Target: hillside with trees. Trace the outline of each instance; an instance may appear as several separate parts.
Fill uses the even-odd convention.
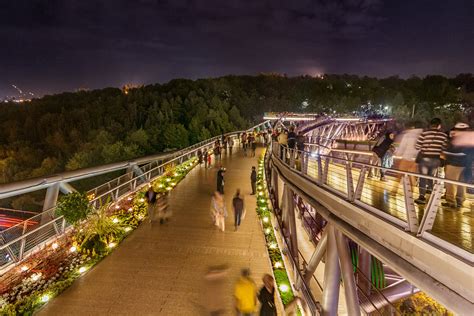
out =
[[[264,111],[286,111],[340,113],[384,112],[395,117],[401,121],[415,119],[425,121],[434,116],[442,117],[448,129],[458,120],[473,121],[474,79],[472,74],[463,74],[451,79],[440,76],[414,77],[403,79],[392,77],[381,79],[348,75],[326,75],[322,77],[289,77],[271,74],[255,76],[230,76],[192,81],[183,79],[126,90],[114,88],[46,96],[23,104],[0,104],[0,184],[8,182],[117,161],[121,161],[149,154],[185,147],[191,144],[222,133],[247,127],[261,119]]]

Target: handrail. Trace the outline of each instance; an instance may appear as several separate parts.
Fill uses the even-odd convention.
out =
[[[33,249],[38,245],[43,243],[64,233],[66,223],[63,216],[54,217],[54,212],[55,208],[53,207],[17,224],[7,230],[0,232],[3,243],[0,247],[0,251],[6,251],[9,253],[14,253],[13,249],[20,249],[18,257],[13,255],[12,262],[8,261],[5,263],[0,262],[0,269],[9,264],[23,260],[25,255],[25,247],[27,237],[32,235],[49,226],[54,229],[53,234],[41,239],[39,242],[35,241],[35,245],[29,247]],[[174,157],[161,163],[157,166],[122,183],[117,181],[124,176],[120,176],[107,183],[117,182],[117,185],[113,188],[92,199],[90,203],[94,203],[106,195],[113,193],[117,193],[116,199],[124,195],[143,187],[148,182],[161,175],[164,171],[164,166],[176,161],[179,161],[186,157],[197,153],[198,150],[211,146],[214,142],[223,135],[219,135],[198,143],[173,153]],[[54,219],[40,224],[36,227],[26,232],[26,223],[34,217],[42,218],[46,214]],[[232,136],[242,132],[251,131],[262,126],[266,126],[269,122],[265,121],[246,130],[233,132],[225,134],[225,136]],[[118,196],[120,189],[126,186],[130,187],[130,189]],[[152,179],[151,174],[162,167],[162,172],[156,175]],[[129,185],[135,183],[139,180],[146,180],[139,186],[133,185]],[[153,161],[141,167],[143,169],[157,162]],[[4,237],[10,235],[14,238],[7,242]],[[55,226],[61,220],[62,230]],[[14,246],[19,243],[22,244],[15,248]],[[92,190],[93,191],[104,185],[102,185]]]

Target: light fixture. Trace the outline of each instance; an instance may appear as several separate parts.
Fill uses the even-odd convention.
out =
[[[130,212],[133,211],[133,207],[131,207],[127,210]]]
[[[170,191],[171,189],[172,191],[172,187],[167,187],[166,190]]]
[[[175,182],[171,182],[170,184],[171,186],[175,186],[177,184]]]
[[[175,178],[177,176],[179,176],[179,174],[180,173],[176,172],[174,174]]]
[[[259,196],[263,196],[264,195],[263,192],[259,192]]]
[[[27,271],[30,269],[25,265],[24,265],[19,269],[23,272]]]
[[[269,222],[269,218],[268,217],[264,217],[263,220],[264,223],[268,223]]]
[[[45,303],[49,301],[50,297],[48,294],[46,294],[41,297],[41,301]]]
[[[268,234],[266,235],[270,234],[271,230],[270,228],[266,228],[265,230],[265,234]]]
[[[159,188],[163,188],[163,184],[159,184],[158,186]]]
[[[113,220],[113,223],[118,223],[119,221],[119,219],[117,218],[113,218],[112,222]]]
[[[117,205],[116,204],[115,209],[120,209],[120,207],[121,206]]]
[[[131,197],[128,197],[127,200],[130,201],[134,198]]]
[[[68,250],[72,253],[73,253],[77,251],[77,248],[74,246],[73,246]]]
[[[172,180],[170,178],[166,178],[166,181],[169,182]]]
[[[79,269],[79,273],[83,273],[88,269],[85,267],[80,267]]]
[[[130,227],[126,227],[124,228],[125,232],[129,232],[132,228]]]
[[[288,292],[289,290],[289,286],[285,284],[281,284],[279,287],[280,291],[283,292]]]
[[[278,261],[278,262],[275,263],[274,266],[276,269],[281,268],[282,268],[282,263]]]
[[[32,281],[36,281],[40,279],[41,275],[41,273],[36,273],[32,275],[31,276]]]
[[[277,248],[277,244],[275,243],[270,243],[269,246],[270,249],[276,249]]]
[[[114,242],[112,242],[108,244],[108,248],[114,248],[116,245],[116,243]]]
[[[142,198],[138,201],[141,203],[145,202],[145,200],[146,199]]]
[[[54,242],[51,246],[52,249],[54,250],[58,248],[59,246],[57,242]]]

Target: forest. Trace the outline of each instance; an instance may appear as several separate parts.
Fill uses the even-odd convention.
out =
[[[340,115],[379,112],[395,117],[401,122],[409,120],[420,120],[425,122],[434,116],[442,118],[447,129],[459,120],[474,123],[474,78],[472,74],[461,74],[452,78],[440,76],[412,77],[405,79],[394,77],[381,79],[348,75],[334,75],[289,77],[277,74],[262,74],[257,76],[228,76],[217,78],[193,80],[177,79],[164,84],[157,84],[125,89],[114,88],[50,95],[20,104],[0,103],[0,183],[4,183],[117,161],[121,161],[144,155],[186,147],[191,144],[222,133],[247,127],[261,120],[263,113],[269,111],[322,112]]]

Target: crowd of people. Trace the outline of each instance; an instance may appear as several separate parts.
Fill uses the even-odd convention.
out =
[[[443,129],[442,122],[439,118],[433,118],[430,122],[429,127],[424,130],[419,122],[410,123],[405,130],[398,134],[394,131],[387,132],[372,148],[373,156],[371,163],[382,168],[377,168],[380,173],[380,180],[385,181],[385,175],[384,168],[392,168],[407,172],[416,173],[430,177],[422,177],[410,176],[410,182],[412,186],[417,185],[419,194],[415,202],[419,204],[427,204],[426,196],[433,191],[433,180],[429,178],[439,176],[442,171],[445,179],[468,183],[472,182],[472,165],[474,158],[474,132],[470,131],[469,125],[460,121],[446,133]],[[445,192],[443,206],[457,209],[461,207],[465,200],[466,186],[445,182]],[[394,165],[394,158],[398,160]],[[369,176],[373,175],[370,170]]]

